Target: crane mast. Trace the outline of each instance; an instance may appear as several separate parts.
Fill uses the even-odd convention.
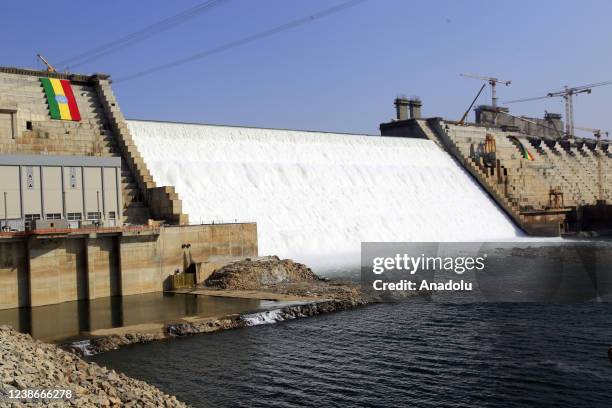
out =
[[[573,137],[575,129],[574,122],[574,110],[573,108],[574,96],[584,93],[589,94],[591,93],[593,88],[612,84],[612,81],[606,81],[597,83],[574,87],[565,86],[563,90],[550,92],[545,95],[545,96],[507,101],[504,103],[514,103],[532,101],[555,97],[562,97],[565,105],[565,119],[566,123],[565,128],[566,137]]]
[[[553,92],[547,94],[547,97],[552,97],[559,96],[563,98],[565,103],[566,131],[566,135],[569,137],[573,137],[575,134],[574,120],[573,99],[574,95],[582,93],[590,94],[592,90],[590,87],[576,87],[572,88],[565,86],[563,91]]]
[[[511,84],[511,80],[501,80],[497,78],[493,77],[480,76],[476,75],[468,74],[460,74],[460,76],[486,81],[491,87],[492,103],[493,108],[496,109],[498,105],[498,99],[496,91],[497,84],[500,83],[507,86]]]

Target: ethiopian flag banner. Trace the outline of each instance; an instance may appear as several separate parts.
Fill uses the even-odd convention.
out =
[[[517,137],[511,135],[507,137],[509,138],[508,139],[512,140],[519,149],[523,158],[529,161],[534,161],[535,159],[531,153],[529,151]]]
[[[80,114],[71,86],[70,81],[53,78],[39,78],[46,94],[49,107],[50,115],[52,119],[78,121],[82,120]]]

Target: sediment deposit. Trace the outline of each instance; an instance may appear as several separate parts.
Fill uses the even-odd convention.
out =
[[[265,293],[292,295],[303,298],[337,300],[361,303],[368,303],[371,299],[366,299],[358,282],[336,279],[332,280],[320,277],[305,265],[289,259],[281,259],[276,256],[266,256],[238,261],[225,266],[215,271],[211,275],[200,287],[212,290],[225,290],[238,291],[253,290]]]
[[[221,289],[244,290],[274,289],[283,284],[305,282],[314,282],[322,280],[305,265],[289,259],[282,260],[275,256],[266,256],[268,257],[249,258],[236,262],[231,263],[214,271],[202,286]]]

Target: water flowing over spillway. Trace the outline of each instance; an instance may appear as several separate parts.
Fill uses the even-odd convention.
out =
[[[431,141],[373,136],[141,121],[129,121],[129,126],[137,146],[158,185],[174,185],[192,224],[239,220],[257,222],[260,255],[272,254],[320,264],[321,260],[349,256],[357,264],[361,241],[470,241],[511,239],[519,234],[514,225],[479,186],[450,156]]]

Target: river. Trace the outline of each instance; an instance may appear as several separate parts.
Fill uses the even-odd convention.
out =
[[[606,354],[612,339],[612,305],[604,303],[558,304],[521,303],[449,303],[416,299],[408,302],[380,304],[333,314],[137,346],[93,357],[92,360],[149,382],[197,407],[253,406],[314,407],[330,406],[509,407],[609,407],[612,396],[612,366]]]

